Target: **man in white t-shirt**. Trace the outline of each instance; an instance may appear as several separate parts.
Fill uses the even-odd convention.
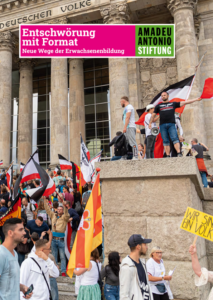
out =
[[[145,115],[145,120],[144,122],[145,126],[146,140],[147,138],[146,147],[146,159],[154,158],[154,151],[156,136],[152,135],[151,130],[153,127],[156,127],[156,121],[159,117],[160,116],[156,116],[153,121],[151,125],[151,129],[149,127],[150,119],[154,111],[155,107],[153,104],[149,104],[148,106],[147,104],[146,111],[148,112],[146,116]]]
[[[123,134],[124,132],[127,140],[127,143],[132,147],[133,157],[132,159],[134,160],[138,160],[138,152],[136,140],[135,135],[136,137],[136,132],[135,115],[134,108],[130,103],[129,105],[129,101],[128,97],[124,96],[125,97],[122,97],[120,101],[121,105],[124,109],[123,114],[123,121],[124,125]],[[125,159],[128,157],[124,156],[126,157],[122,157],[121,159]]]
[[[28,202],[27,198],[23,198],[22,201],[22,211],[25,211],[27,217],[27,221],[33,220],[35,218],[34,215],[35,217],[35,212],[36,208],[35,208],[34,204]]]

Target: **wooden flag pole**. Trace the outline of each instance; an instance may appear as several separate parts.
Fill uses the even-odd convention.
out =
[[[195,236],[193,243],[194,248],[195,247],[197,240],[198,236]]]

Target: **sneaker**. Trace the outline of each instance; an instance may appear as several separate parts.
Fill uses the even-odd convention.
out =
[[[170,158],[170,155],[166,155],[166,158]]]
[[[64,273],[60,274],[63,276],[61,277],[66,277],[66,274]]]
[[[132,160],[138,160],[138,157],[133,157]]]
[[[178,153],[177,156],[178,157],[183,157],[182,153]]]
[[[125,157],[121,157],[120,161],[121,160],[127,160],[127,158]]]

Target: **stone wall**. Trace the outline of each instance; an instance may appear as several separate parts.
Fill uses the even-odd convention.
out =
[[[122,258],[129,254],[129,249],[127,245],[128,238],[134,233],[139,234],[152,239],[152,243],[149,245],[147,258],[153,246],[161,246],[164,252],[163,257],[167,273],[176,267],[171,284],[171,288],[175,299],[188,300],[188,299],[199,300],[207,299],[210,287],[210,284],[200,288],[195,287],[194,282],[194,275],[192,270],[190,256],[188,252],[189,245],[193,242],[194,235],[180,229],[181,221],[188,206],[203,211],[203,204],[201,199],[213,199],[213,194],[206,193],[203,188],[199,172],[194,157],[187,157],[185,158],[175,158],[167,160],[163,159],[136,161],[101,162],[95,166],[100,167],[101,171],[103,209],[104,219],[104,239],[106,262],[109,251],[118,251]],[[213,266],[210,262],[213,255],[210,242],[206,243],[204,239],[198,238],[197,245],[198,256],[202,266],[213,270]],[[204,203],[204,211],[213,214],[213,203],[209,200]]]

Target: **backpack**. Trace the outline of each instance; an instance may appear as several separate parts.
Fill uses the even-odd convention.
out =
[[[127,144],[125,135],[123,133],[119,136],[118,136],[114,144],[115,150],[115,154],[118,156],[122,156],[126,154],[127,154]]]

